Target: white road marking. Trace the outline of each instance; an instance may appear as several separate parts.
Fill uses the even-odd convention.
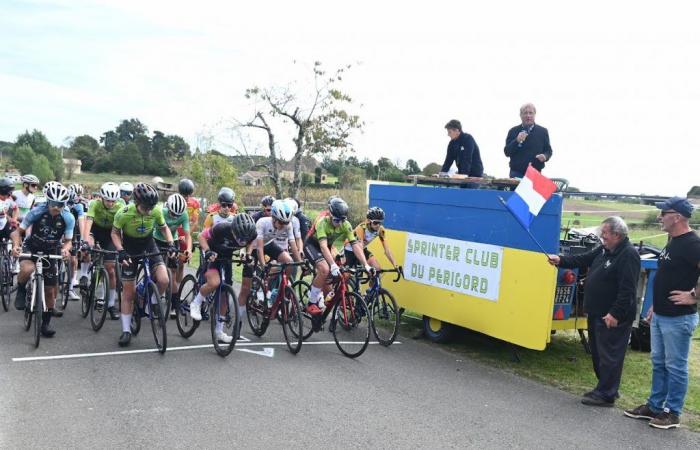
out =
[[[258,351],[249,349],[235,349],[238,351],[242,352],[246,352],[259,355],[261,356],[265,356],[270,358],[274,357],[274,350],[273,348],[265,347],[262,351]]]
[[[95,357],[114,356],[120,356],[133,354],[150,353],[154,353],[159,350],[154,349],[145,349],[105,352],[94,353],[72,354],[31,357],[24,357],[12,358],[12,362],[23,362],[53,360],[75,359]],[[287,346],[286,342],[242,342],[238,341],[235,348],[244,347]],[[208,348],[213,348],[213,344],[203,344],[201,345],[175,347],[169,347],[166,352],[189,350]],[[312,345],[335,345],[335,341],[310,341],[303,343],[303,346]],[[351,342],[341,341],[342,343],[355,344],[361,344],[361,342]],[[379,342],[369,342],[370,345],[375,345]],[[393,345],[402,343],[397,341]]]

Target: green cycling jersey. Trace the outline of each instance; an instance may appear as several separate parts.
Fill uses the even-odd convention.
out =
[[[330,216],[327,216],[322,218],[316,223],[313,237],[318,241],[325,239],[327,240],[329,246],[339,239],[343,241],[348,240],[351,244],[358,240],[354,235],[352,226],[346,219],[341,225],[336,227],[332,224],[332,220]]]
[[[103,229],[111,230],[115,216],[125,205],[121,199],[116,201],[111,208],[107,209],[101,199],[95,199],[89,202],[87,217],[92,219],[95,225]]]
[[[170,214],[168,209],[164,207],[162,211],[166,224],[170,230],[173,237],[177,236],[177,227],[182,226],[184,232],[189,233],[190,231],[189,214],[185,211],[181,216],[174,216]],[[155,227],[153,237],[160,241],[166,241],[166,238],[159,227]]]
[[[114,220],[113,227],[118,230],[122,231],[124,237],[142,239],[152,236],[155,228],[166,225],[162,207],[158,205],[146,215],[141,214],[134,203],[127,206],[122,206],[122,209],[115,215]]]

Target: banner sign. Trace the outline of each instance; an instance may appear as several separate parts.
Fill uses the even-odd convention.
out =
[[[408,233],[404,264],[404,279],[460,293],[493,301],[498,299],[503,259],[503,247],[497,246],[412,233]]]

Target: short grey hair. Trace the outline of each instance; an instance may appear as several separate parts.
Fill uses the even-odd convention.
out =
[[[624,238],[628,236],[628,226],[622,218],[618,216],[612,216],[607,218],[602,222],[601,227],[607,224],[609,228],[610,232],[614,233]]]
[[[532,107],[532,108],[535,113],[537,112],[536,109],[535,105],[532,103],[524,103],[520,108],[520,114],[522,114],[527,107]]]

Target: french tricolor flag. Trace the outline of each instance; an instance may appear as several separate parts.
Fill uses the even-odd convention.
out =
[[[513,195],[506,201],[506,206],[520,223],[528,230],[532,221],[538,214],[546,202],[556,190],[556,186],[551,180],[544,176],[530,165],[529,165],[524,177],[516,188]]]

